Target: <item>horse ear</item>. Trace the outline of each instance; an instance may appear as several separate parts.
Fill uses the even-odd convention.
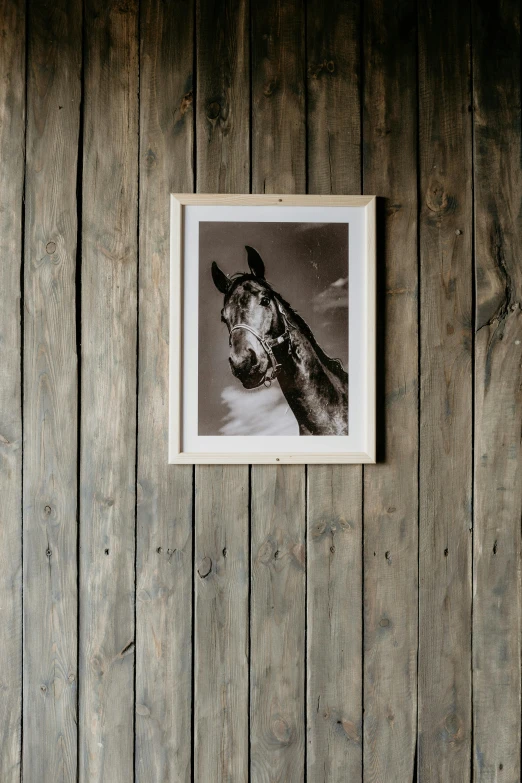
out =
[[[226,294],[226,293],[230,287],[230,281],[226,275],[218,266],[215,261],[212,261],[212,279],[218,291],[221,291],[222,294]]]
[[[265,275],[265,268],[264,263],[259,254],[255,249],[249,246],[245,246],[247,253],[247,258],[249,267],[252,273],[257,277],[264,279]]]

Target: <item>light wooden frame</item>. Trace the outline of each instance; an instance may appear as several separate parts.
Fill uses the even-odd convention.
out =
[[[169,463],[177,464],[374,464],[376,460],[375,403],[376,368],[375,363],[376,315],[376,196],[256,195],[177,194],[171,194],[170,292],[170,368],[177,367],[176,382],[172,384],[172,373],[170,373],[169,394]],[[287,206],[354,207],[361,208],[365,212],[366,254],[366,317],[365,331],[367,339],[366,364],[366,398],[367,402],[366,447],[363,452],[317,453],[191,453],[182,451],[182,354],[183,332],[183,258],[184,236],[184,207],[197,206]]]

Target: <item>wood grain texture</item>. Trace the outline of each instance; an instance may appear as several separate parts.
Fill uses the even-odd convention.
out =
[[[140,253],[139,276],[139,344],[137,506],[136,643],[136,711],[135,766],[137,783],[188,783],[191,775],[192,628],[192,468],[167,466],[168,419],[169,271],[169,193],[174,190],[192,190],[193,124],[193,0],[168,4],[158,0],[142,0],[140,11]]]
[[[520,6],[513,0],[462,4],[367,1],[227,0],[55,0],[0,0],[0,355],[0,781],[77,781],[84,783],[188,783],[193,780],[311,781],[399,781],[520,783],[522,541],[521,263]],[[196,158],[198,190],[269,194],[278,204],[297,192],[347,193],[376,192],[379,196],[379,464],[370,467],[258,465],[251,468],[250,540],[247,466],[167,466],[168,192],[193,190]],[[78,505],[78,345],[81,349],[80,501]],[[416,630],[420,643],[415,684]],[[417,517],[420,573],[416,574]]]
[[[302,5],[296,0],[269,0],[261,4],[254,4],[252,10],[252,193],[281,193],[286,194],[306,192],[306,140],[305,107],[304,15]]]
[[[304,513],[305,497],[305,472],[301,466],[266,466],[252,468],[251,513],[251,551],[252,573],[251,612],[251,781],[281,781],[298,783],[304,779],[304,741],[305,572],[306,562]]]
[[[480,0],[473,5],[473,71],[474,105],[476,334],[475,351],[475,425],[473,671],[474,750],[473,755],[474,780],[481,783],[497,781],[512,783],[520,780],[520,720],[521,698],[520,660],[521,624],[521,573],[522,455],[520,434],[522,429],[522,267],[519,256],[522,245],[522,209],[520,79],[520,4],[507,0],[493,5]]]
[[[275,780],[291,783],[303,780],[305,772],[305,654],[306,575],[305,570],[305,495],[306,475],[304,466],[255,466],[251,470],[251,707],[251,778],[254,783]],[[306,168],[304,10],[302,4],[293,0],[270,0],[262,4],[252,4],[252,192],[257,193],[304,193],[306,189]]]
[[[134,611],[136,395],[137,276],[138,73],[137,2],[87,0],[85,24],[85,97],[83,165],[81,445],[80,674],[80,781],[126,783],[133,779],[134,715]]]
[[[197,7],[198,76],[197,107],[197,190],[204,193],[248,193],[250,178],[250,55],[249,32],[250,25],[249,4],[246,0],[198,0]]]
[[[24,173],[25,116],[25,12],[15,0],[0,0],[0,35],[2,42],[0,50],[0,179],[0,257],[3,261],[0,273],[0,340],[2,363],[0,378],[0,481],[2,546],[0,550],[0,717],[0,779],[6,783],[14,783],[20,780],[21,768],[22,657],[22,549],[21,542],[22,520],[22,470],[21,309],[22,209]]]
[[[223,206],[246,206],[250,205],[259,206],[328,206],[351,207],[371,207],[375,200],[375,196],[355,195],[328,195],[286,194],[276,192],[272,194],[210,194],[206,193],[172,194],[176,207],[188,205],[197,205],[208,206],[216,204]]]
[[[307,0],[307,148],[308,152],[307,169],[309,192],[323,195],[355,195],[361,193],[361,159],[360,28],[361,22],[360,3],[356,0],[339,0],[326,4],[318,0]]]
[[[76,2],[32,3],[29,15],[28,33],[25,255],[24,266],[24,395],[23,546],[24,570],[23,755],[23,779],[40,783],[76,780],[77,770],[77,412],[76,291],[77,211],[76,197],[79,125],[81,50],[81,3]]]
[[[307,777],[318,783],[362,779],[362,467],[332,465],[308,467],[307,542]],[[361,189],[360,43],[360,8],[358,2],[342,0],[327,4],[316,0],[307,2],[307,75],[308,107],[307,116],[308,184],[311,194],[358,194]]]
[[[248,781],[248,672],[249,642],[248,619],[249,581],[249,487],[247,466],[197,466],[196,471],[196,497],[195,650],[195,692],[194,696],[195,726],[194,751],[194,780]]]
[[[471,732],[471,556],[472,379],[471,374],[472,332],[472,221],[469,14],[463,14],[455,3],[430,1],[419,6],[419,57],[420,263],[421,292],[420,483],[419,752],[418,775],[432,782],[469,779]]]
[[[365,780],[378,782],[414,780],[417,702],[418,526],[418,298],[416,141],[417,137],[417,63],[416,56],[417,8],[411,0],[390,4],[381,1],[365,5],[364,29],[364,151],[364,189],[380,195],[378,233],[378,384],[377,411],[379,452],[377,465],[365,467],[364,502],[365,604],[364,770]]]
[[[342,466],[316,466],[308,468],[307,570],[307,654],[308,658],[307,675],[307,778],[318,783],[362,779],[362,487],[362,469]]]
[[[195,627],[194,780],[233,781],[239,783],[248,779],[249,679],[249,469],[247,465],[233,466],[208,465],[195,467]],[[247,193],[249,189],[250,157],[249,3],[244,0],[199,0],[197,5],[198,83],[196,128],[197,138],[197,192]]]

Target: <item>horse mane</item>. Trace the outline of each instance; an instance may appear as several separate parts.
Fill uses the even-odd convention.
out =
[[[253,274],[245,273],[236,273],[230,276],[231,285],[225,297],[225,303],[236,288],[242,283],[249,280],[264,284],[274,297],[285,309],[290,319],[291,325],[299,329],[311,343],[319,358],[332,374],[345,383],[348,376],[340,360],[328,356],[317,342],[312,330],[303,318],[290,305],[271,285],[268,281],[261,279]]]

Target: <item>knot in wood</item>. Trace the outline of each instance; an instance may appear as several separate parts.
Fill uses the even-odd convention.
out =
[[[455,211],[456,202],[455,198],[449,195],[441,182],[437,180],[433,180],[430,185],[426,194],[426,204],[429,210],[440,215],[451,213]]]
[[[183,97],[181,101],[180,108],[180,113],[182,117],[188,110],[192,104],[193,100],[193,92],[189,90]]]
[[[145,156],[145,161],[147,168],[151,169],[152,168],[156,165],[157,159],[155,153],[149,148]]]
[[[207,118],[212,121],[218,119],[221,112],[221,106],[219,102],[215,101],[208,104],[207,111]]]
[[[263,563],[266,564],[272,559],[273,545],[271,541],[265,541],[261,546],[258,552],[258,560]]]
[[[278,84],[277,79],[275,78],[271,80],[264,86],[263,93],[265,97],[269,97],[273,95],[277,88]]]
[[[291,728],[288,722],[283,717],[279,716],[274,719],[272,726],[273,735],[278,742],[283,745],[287,745],[290,743],[292,736]]]
[[[317,539],[321,537],[325,533],[326,529],[326,521],[322,520],[316,523],[313,527],[312,532],[312,538]]]
[[[359,733],[357,726],[354,722],[349,720],[345,718],[337,719],[337,725],[342,728],[343,731],[347,738],[352,741],[357,743],[360,742],[360,738]]]
[[[205,556],[201,562],[198,568],[198,574],[200,578],[204,579],[211,573],[212,567],[212,562],[211,557]]]
[[[453,713],[449,713],[446,717],[444,723],[444,727],[446,735],[446,739],[450,742],[458,742],[463,738],[462,729],[462,724],[457,714]]]

